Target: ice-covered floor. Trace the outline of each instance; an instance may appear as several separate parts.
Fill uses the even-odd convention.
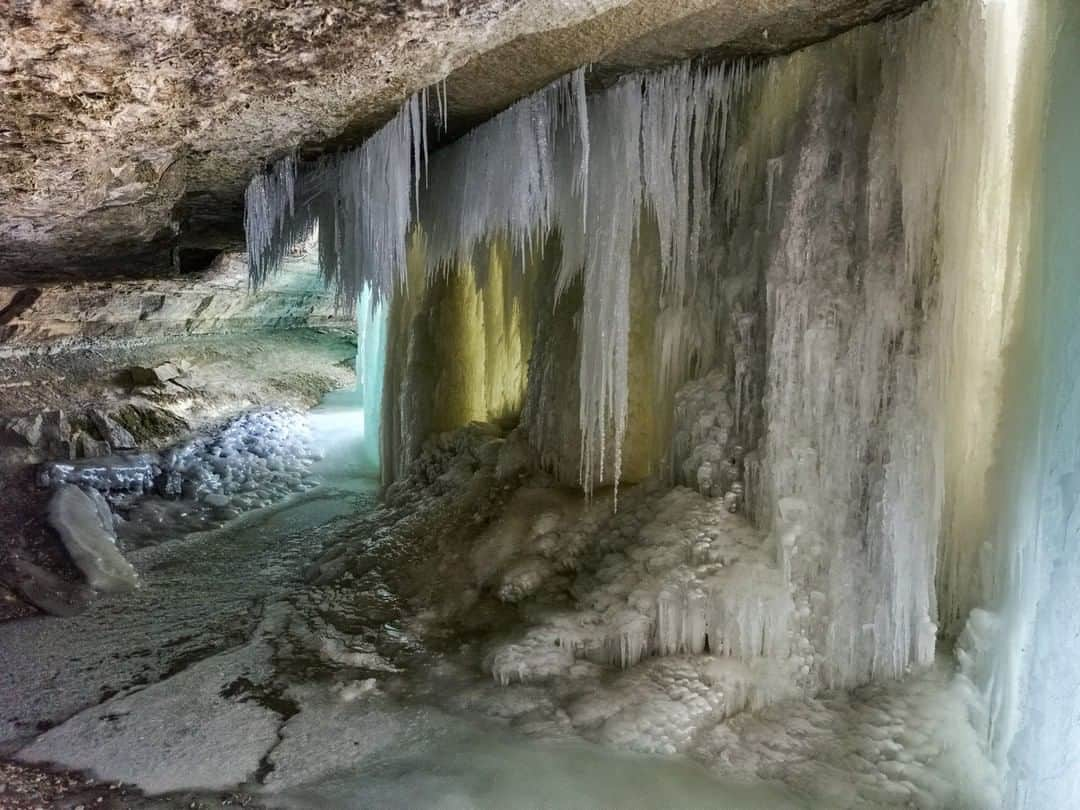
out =
[[[479,808],[545,807],[571,810],[668,808],[672,810],[717,807],[727,810],[793,810],[810,806],[783,786],[722,781],[692,761],[632,754],[589,744],[529,740],[498,729],[460,722],[442,727],[430,738],[413,740],[371,757],[361,770],[342,771],[318,782],[285,790],[269,798],[270,805],[295,810],[322,808],[415,808],[434,807],[456,810]]]
[[[65,619],[42,617],[0,624],[0,738],[7,749],[27,736],[107,697],[155,682],[207,656],[245,641],[256,625],[264,603],[297,589],[305,564],[320,553],[333,534],[329,525],[336,518],[366,510],[374,501],[375,486],[351,460],[349,450],[359,439],[357,423],[343,424],[342,410],[356,414],[346,394],[337,394],[308,416],[309,434],[325,458],[306,469],[316,486],[245,514],[209,531],[192,531],[182,520],[158,525],[158,542],[126,553],[143,582],[140,590],[95,601],[83,614]]]
[[[760,535],[722,503],[688,490],[627,492],[618,517],[603,496],[589,503],[528,472],[516,441],[479,426],[439,438],[408,478],[379,504],[351,461],[357,424],[353,404],[341,395],[311,416],[312,434],[327,457],[311,469],[320,486],[210,531],[193,533],[130,553],[144,587],[97,603],[78,617],[34,619],[0,625],[0,739],[23,762],[52,763],[135,785],[151,794],[242,789],[257,802],[280,807],[603,807],[848,808],[907,807],[976,810],[991,806],[993,781],[967,718],[967,694],[950,661],[898,683],[811,698],[799,692],[799,672],[783,638],[794,611]],[[742,604],[752,605],[746,617],[729,615]]]

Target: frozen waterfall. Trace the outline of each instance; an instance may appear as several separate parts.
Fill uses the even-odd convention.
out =
[[[728,637],[755,636],[744,657],[799,661],[799,686],[807,693],[895,678],[933,663],[940,635],[960,642],[967,674],[984,690],[987,743],[1007,765],[1009,806],[1062,807],[1080,793],[1077,706],[1078,475],[1077,276],[1077,97],[1071,78],[1080,68],[1080,16],[1069,3],[1034,0],[938,0],[911,13],[804,50],[759,62],[689,63],[627,76],[592,93],[580,68],[428,156],[428,98],[420,93],[361,148],[298,166],[291,156],[253,179],[247,193],[247,231],[252,279],[261,282],[290,247],[317,227],[321,271],[348,306],[360,301],[361,387],[369,426],[382,422],[384,478],[403,470],[426,435],[477,420],[519,417],[543,466],[565,483],[571,469],[586,492],[650,478],[716,492],[770,538],[754,576],[768,581],[785,621],[724,628]],[[558,645],[619,649],[618,662],[706,648],[706,611],[671,598],[651,624]],[[722,405],[693,411],[708,429],[678,424],[677,391],[712,373]],[[1044,211],[1033,209],[1048,98]],[[516,648],[504,655],[503,681],[520,680],[527,654]],[[556,629],[530,635],[528,654],[549,658]],[[963,647],[987,632],[998,633],[995,654]],[[380,455],[369,430],[364,454]]]

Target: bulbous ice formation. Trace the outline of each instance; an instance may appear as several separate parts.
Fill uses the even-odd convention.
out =
[[[49,502],[49,523],[58,533],[72,559],[93,589],[105,592],[116,592],[129,590],[138,586],[139,580],[135,570],[117,548],[112,515],[108,504],[100,493],[93,489],[85,491],[74,484],[62,484]]]

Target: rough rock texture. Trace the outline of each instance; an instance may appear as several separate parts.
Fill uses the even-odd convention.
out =
[[[95,339],[92,346],[9,350],[0,361],[0,484],[7,500],[0,514],[0,620],[27,612],[26,602],[52,614],[79,612],[88,596],[79,590],[77,573],[44,521],[49,492],[36,486],[41,461],[100,455],[109,442],[135,443],[141,451],[165,447],[190,430],[205,429],[239,412],[266,405],[309,409],[328,391],[354,384],[355,334],[348,331],[299,329],[240,334],[175,337],[161,342]],[[131,387],[124,373],[133,366],[155,368],[168,361],[185,370],[182,376],[162,386]]]
[[[269,6],[256,0],[205,3],[158,0],[13,0],[0,23],[0,283],[34,283],[70,278],[137,276],[205,262],[207,253],[240,243],[241,194],[247,178],[264,161],[299,147],[307,154],[356,142],[381,123],[406,95],[446,77],[453,132],[471,124],[580,63],[595,62],[600,80],[625,67],[653,64],[707,50],[723,55],[761,53],[791,48],[877,16],[911,7],[916,0],[533,0],[372,0],[363,4],[318,0]]]
[[[302,261],[288,261],[283,272],[257,292],[249,292],[246,266],[239,254],[224,254],[207,271],[148,280],[100,281],[80,284],[58,283],[32,287],[0,287],[0,353],[91,342],[100,347],[102,340],[157,339],[259,330],[335,326],[353,328],[352,317],[334,307],[333,296],[325,291],[316,268]],[[178,376],[169,370],[146,367],[145,374],[160,377]],[[133,379],[132,383],[147,383],[147,379]]]

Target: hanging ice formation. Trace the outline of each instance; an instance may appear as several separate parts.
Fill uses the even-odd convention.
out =
[[[245,211],[244,220],[250,277],[253,284],[257,286],[264,282],[269,274],[279,266],[286,250],[290,247],[297,235],[290,226],[295,213],[297,163],[293,156],[287,156],[276,163],[268,171],[257,173],[250,181],[245,194]]]
[[[376,301],[386,301],[406,280],[406,242],[411,225],[418,226],[425,240],[429,276],[454,261],[466,262],[493,237],[505,238],[522,256],[539,247],[553,230],[561,235],[562,257],[556,284],[559,295],[580,277],[585,289],[579,364],[581,452],[581,480],[587,490],[603,477],[618,483],[626,418],[630,258],[645,210],[657,218],[663,246],[663,295],[678,299],[687,293],[689,277],[712,206],[713,177],[734,102],[747,85],[748,67],[740,63],[704,69],[683,65],[653,74],[630,76],[608,91],[586,98],[584,68],[517,103],[426,162],[427,94],[414,95],[397,116],[359,149],[320,160],[295,178],[291,158],[252,180],[247,192],[247,230],[252,278],[257,284],[276,268],[286,250],[318,224],[319,266],[344,303],[355,302],[362,289],[370,289]],[[609,456],[615,469],[603,469]]]
[[[252,179],[245,193],[245,231],[248,248],[250,277],[257,286],[279,267],[287,251],[310,236],[317,227],[319,263],[326,282],[336,291],[343,306],[353,308],[363,290],[368,288],[376,301],[386,301],[404,278],[407,231],[413,219],[412,206],[427,156],[427,91],[410,98],[396,116],[358,149],[322,158],[299,173],[294,157],[286,157]]]
[[[406,284],[406,245],[417,245],[429,279],[453,265],[475,267],[475,286],[485,287],[483,253],[498,241],[516,257],[504,289],[523,282],[522,266],[550,242],[560,247],[552,282],[554,300],[583,297],[576,321],[580,474],[584,486],[619,480],[632,383],[631,337],[644,321],[655,362],[643,372],[663,392],[715,369],[730,385],[733,431],[745,445],[746,510],[773,539],[795,606],[792,632],[802,637],[811,678],[824,687],[891,677],[933,660],[937,632],[959,635],[970,612],[1016,578],[1027,583],[1023,603],[1003,621],[1011,634],[1029,633],[1043,586],[994,561],[1016,544],[1020,529],[987,546],[995,503],[987,496],[1019,292],[1023,280],[1034,121],[1021,76],[1032,86],[1040,71],[1027,56],[1039,3],[1028,0],[963,0],[927,4],[903,19],[872,26],[761,65],[681,66],[625,79],[588,97],[580,70],[513,106],[426,161],[426,100],[418,96],[360,149],[301,167],[286,163],[253,180],[248,193],[248,242],[255,282],[271,272],[288,246],[317,223],[322,271],[349,304],[362,289],[383,303]],[[631,273],[644,243],[656,256],[646,279]],[[642,318],[631,319],[635,297],[652,296]],[[1038,627],[1048,628],[1061,618],[1039,612]],[[562,404],[546,400],[537,408],[556,413]],[[1027,677],[1013,661],[1011,683]]]

